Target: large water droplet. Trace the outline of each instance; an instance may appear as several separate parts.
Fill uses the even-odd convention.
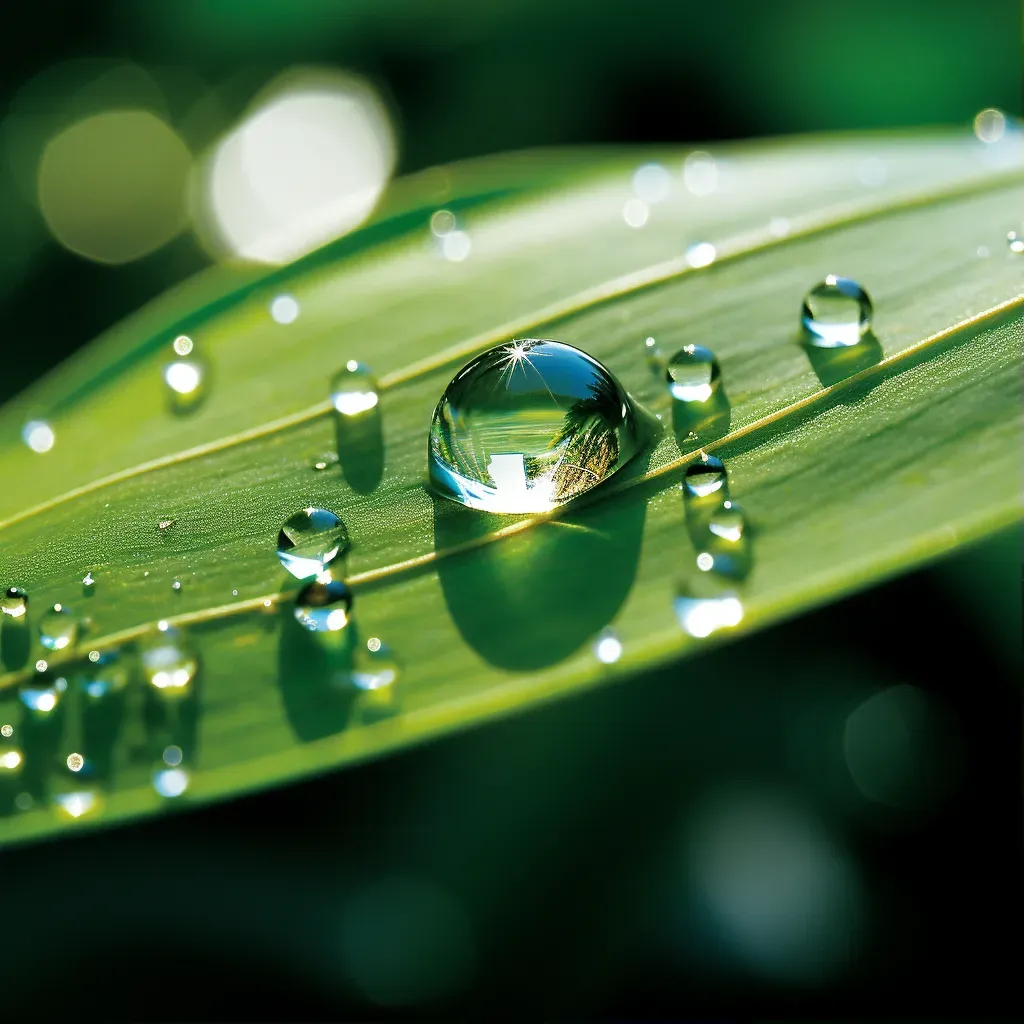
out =
[[[191,339],[184,335],[175,339],[172,346],[175,358],[163,367],[163,377],[170,406],[173,411],[183,413],[190,412],[198,406],[204,396],[207,372],[204,362],[194,352],[194,345]]]
[[[63,650],[73,645],[77,640],[79,625],[78,620],[65,605],[56,602],[42,617],[39,624],[39,635],[42,646],[53,651]]]
[[[335,558],[346,553],[349,547],[348,531],[341,519],[333,513],[324,509],[308,507],[287,518],[280,531],[277,546],[277,555],[284,568],[298,579],[303,580],[319,576]]]
[[[26,614],[29,598],[25,590],[16,586],[8,587],[0,601],[0,613],[13,619],[23,619]]]
[[[189,694],[198,669],[198,659],[181,632],[161,620],[156,631],[145,643],[141,651],[141,661],[144,674],[149,682],[162,697],[173,699],[183,698]]]
[[[686,499],[702,499],[713,495],[724,496],[727,492],[727,474],[724,464],[716,457],[702,452],[700,458],[686,467],[682,487]]]
[[[734,546],[742,543],[745,537],[746,529],[746,522],[744,514],[739,505],[735,502],[727,500],[708,517],[707,528],[714,538],[721,544]]]
[[[76,683],[89,701],[101,701],[108,696],[125,690],[131,678],[131,670],[129,661],[118,649],[113,648],[103,651],[90,651],[88,657],[79,668],[75,676]]]
[[[664,371],[670,394],[678,401],[689,403],[706,403],[719,391],[721,380],[720,368],[717,359],[710,350],[701,346],[691,344],[678,351],[669,361]]]
[[[379,398],[379,388],[375,377],[369,367],[354,360],[349,360],[344,367],[331,380],[331,401],[336,411],[345,416],[356,416],[372,409],[377,405]]]
[[[1010,250],[1015,253],[1020,253],[1024,252],[1024,236],[1015,231],[1010,230],[1007,235],[1007,243]]]
[[[803,303],[801,318],[809,343],[824,348],[833,348],[856,345],[870,328],[872,316],[872,303],[864,289],[853,279],[830,275],[807,293]]]
[[[305,628],[316,633],[339,633],[345,630],[349,623],[352,604],[352,593],[343,581],[332,579],[314,580],[302,589],[297,596],[294,612],[296,620]]]
[[[637,409],[610,372],[592,357],[563,343],[541,340],[522,340],[493,348],[466,365],[449,384],[433,415],[428,452],[430,479],[438,493],[470,507],[494,513],[535,513],[548,511],[585,492],[610,477],[639,451],[641,444]]]

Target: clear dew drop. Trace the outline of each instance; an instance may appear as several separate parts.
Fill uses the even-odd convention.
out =
[[[337,454],[333,453],[324,453],[312,458],[310,464],[312,469],[317,472],[323,472],[338,464],[339,460]]]
[[[288,325],[292,323],[298,318],[300,311],[299,303],[292,295],[282,294],[275,297],[270,304],[271,317],[279,324]]]
[[[713,495],[721,497],[727,492],[727,474],[724,464],[715,456],[701,452],[701,456],[686,468],[682,485],[684,497],[688,499],[703,499]]]
[[[204,397],[207,372],[204,361],[196,353],[194,343],[187,335],[181,335],[172,342],[173,359],[163,367],[163,378],[169,405],[174,412],[185,413],[193,411],[200,403]]]
[[[301,590],[297,596],[294,611],[295,618],[300,625],[311,632],[337,634],[345,631],[351,621],[352,595],[344,581],[326,578],[313,581]]]
[[[686,249],[686,261],[691,268],[697,269],[708,266],[715,261],[717,254],[717,249],[711,242],[699,242],[693,244]]]
[[[144,677],[161,697],[172,700],[183,698],[189,695],[198,670],[198,658],[181,632],[162,620],[156,630],[145,642],[141,649],[141,663]]]
[[[401,672],[398,663],[389,647],[381,642],[379,638],[373,637],[354,651],[352,666],[348,677],[353,686],[362,691],[379,691],[394,686]]]
[[[1011,252],[1016,253],[1020,253],[1024,252],[1024,235],[1012,230],[1007,233],[1007,243]]]
[[[78,636],[79,622],[68,607],[57,602],[43,614],[39,623],[39,636],[42,646],[51,651],[57,651],[64,650],[74,645]]]
[[[176,593],[180,593],[183,587],[181,579],[175,578],[171,584],[171,589]]]
[[[0,728],[0,735],[4,738],[9,738],[13,735],[14,727],[9,723],[4,723]]]
[[[82,580],[82,585],[84,596],[92,596],[95,591],[95,587],[96,579],[91,571],[86,573]]]
[[[14,620],[20,620],[24,618],[27,612],[29,598],[25,590],[15,585],[6,589],[0,601],[0,613]]]
[[[302,580],[314,578],[321,575],[335,558],[346,553],[349,547],[349,535],[343,521],[332,512],[319,508],[307,507],[289,517],[282,526],[278,536],[277,555],[283,567],[296,578]]]
[[[21,771],[24,765],[24,757],[22,751],[12,744],[5,743],[0,745],[0,784],[17,776]]]
[[[644,342],[644,346],[643,351],[645,360],[648,367],[655,377],[661,378],[664,374],[667,360],[665,358],[664,353],[657,341],[654,337],[647,337]]]
[[[864,289],[853,279],[829,275],[806,294],[802,307],[801,320],[809,343],[822,348],[836,348],[856,345],[870,328],[873,310],[871,301]]]
[[[47,717],[57,709],[67,688],[67,681],[65,677],[49,671],[45,668],[20,686],[18,695],[21,702],[31,713],[38,717]]]
[[[131,667],[129,659],[117,647],[102,651],[94,650],[89,652],[86,661],[75,671],[74,680],[78,688],[89,702],[98,702],[126,690],[131,680]]]
[[[705,403],[720,391],[721,373],[717,359],[709,349],[696,345],[689,345],[674,354],[665,367],[665,377],[670,394],[675,400],[685,403]]]
[[[566,344],[542,340],[521,340],[493,348],[465,365],[449,384],[435,410],[430,431],[428,457],[430,480],[437,493],[469,507],[493,513],[540,513],[558,507],[609,478],[641,450],[638,409],[609,371],[592,357]]]
[[[343,368],[332,378],[330,386],[332,406],[340,415],[350,417],[365,413],[377,406],[379,399],[379,389],[377,381],[369,367],[354,360],[349,360]]]
[[[167,799],[174,799],[184,794],[190,784],[190,775],[182,768],[176,767],[159,768],[154,772],[152,781],[155,791],[161,796]]]

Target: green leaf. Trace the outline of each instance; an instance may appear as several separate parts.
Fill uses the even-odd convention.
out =
[[[37,756],[25,749],[24,774],[38,790],[34,805],[0,818],[0,840],[14,841],[216,799],[355,761],[642,670],[837,598],[1003,528],[1020,519],[1020,377],[1024,260],[1005,245],[1021,197],[1019,156],[956,134],[905,137],[843,137],[721,148],[715,192],[697,197],[682,187],[682,151],[656,154],[673,171],[673,193],[635,230],[622,219],[635,167],[653,155],[583,152],[487,160],[402,182],[376,220],[360,232],[279,273],[219,270],[168,294],[55,371],[0,414],[0,581],[29,589],[31,620],[57,600],[90,620],[77,648],[48,658],[72,679],[88,650],[131,649],[163,618],[188,629],[201,663],[196,707],[172,729],[156,720],[140,682],[95,740],[73,686],[61,706],[59,728]],[[431,496],[425,486],[427,428],[440,392],[466,358],[512,336],[553,336],[601,359],[665,428],[635,462],[555,518],[475,515]],[[344,694],[330,686],[331,658],[294,624],[274,542],[283,519],[307,504],[330,508],[344,518],[354,543],[347,565],[359,642],[379,636],[402,664],[399,681],[384,694]],[[726,461],[730,490],[750,518],[752,571],[736,589],[742,620],[703,639],[685,634],[672,608],[676,589],[701,582],[679,489],[683,469],[704,450]],[[796,331],[802,295],[829,272],[857,278],[875,300],[874,333],[852,352],[808,353]],[[643,358],[648,335],[668,353],[693,342],[713,348],[720,361],[730,408],[711,422],[682,424]],[[381,435],[341,449],[341,465],[315,473],[310,461],[337,444],[326,395],[328,378],[348,359],[363,360],[381,375]],[[186,331],[212,365],[210,394],[191,416],[169,414],[160,378],[172,338]],[[66,823],[45,804],[69,779],[60,767],[71,751],[109,766],[94,813]],[[44,652],[30,635],[4,622],[1,718],[22,735],[15,691]],[[179,800],[161,800],[150,781],[160,748],[178,729],[192,779]],[[456,211],[473,247],[462,263],[442,259],[427,223],[440,204]],[[46,455],[29,451],[18,435],[30,415],[49,420],[57,441]],[[594,656],[593,639],[610,624],[624,645],[621,660],[608,667]],[[267,310],[278,293],[292,294],[302,311],[294,324],[277,324]],[[688,265],[688,245],[712,242],[717,258],[706,268]],[[98,581],[88,597],[80,582],[88,570]]]

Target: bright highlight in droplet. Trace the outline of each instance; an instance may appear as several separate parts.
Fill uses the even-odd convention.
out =
[[[1004,137],[1006,129],[1006,117],[1000,110],[993,108],[987,108],[980,111],[974,119],[974,131],[977,138],[981,141],[989,144],[997,142]]]
[[[194,346],[192,339],[185,335],[180,335],[173,341],[172,346],[176,354],[183,356],[189,355],[192,351]]]
[[[705,196],[711,194],[717,189],[719,181],[719,170],[716,162],[709,153],[702,151],[694,151],[685,158],[683,166],[683,175],[684,183],[688,191],[697,196]]]
[[[10,750],[0,756],[0,768],[8,770],[15,770],[22,762],[22,756],[18,751]]]
[[[675,609],[678,621],[688,635],[703,639],[719,629],[737,626],[743,619],[743,609],[740,600],[732,594],[714,598],[698,598],[679,595],[675,600]]]
[[[187,773],[181,768],[171,768],[156,772],[153,778],[154,788],[158,794],[166,798],[177,798],[185,792],[188,786],[189,780]]]
[[[55,440],[54,432],[50,425],[44,421],[34,420],[26,423],[22,430],[22,437],[26,445],[33,451],[39,453],[49,452],[53,447]]]
[[[2,726],[0,726],[0,734],[5,738],[10,738],[13,734],[13,726],[10,724],[5,724]]]
[[[451,230],[442,236],[442,253],[449,262],[462,262],[467,258],[471,250],[471,238],[466,232],[459,230]]]
[[[700,242],[692,245],[686,250],[686,259],[689,266],[696,269],[710,265],[715,259],[717,255],[717,251],[714,245],[708,242]]]
[[[661,164],[653,162],[642,165],[634,173],[632,181],[634,191],[639,199],[648,204],[655,204],[663,201],[668,198],[671,190],[671,176],[666,168]]]
[[[202,375],[198,367],[195,363],[187,361],[176,361],[167,365],[164,371],[164,377],[168,386],[180,395],[190,395],[201,385]]]
[[[83,768],[85,761],[84,757],[79,753],[72,753],[67,756],[66,762],[68,769],[73,772],[78,772]]]
[[[375,637],[370,637],[367,641],[366,645],[368,650],[375,653],[381,649],[381,642],[379,638]]]
[[[789,234],[791,227],[790,221],[786,217],[772,217],[769,223],[769,231],[775,238],[782,238]]]
[[[356,77],[324,71],[314,76],[304,75],[271,87],[269,96],[222,142],[214,155],[206,193],[215,232],[227,252],[256,262],[286,264],[351,231],[370,215],[392,173],[395,159],[395,140],[385,106],[370,85]]]
[[[95,794],[87,792],[80,793],[60,794],[53,798],[59,809],[71,817],[77,819],[88,813],[97,806],[97,800]]]
[[[296,299],[289,295],[279,295],[271,302],[270,311],[272,318],[278,323],[284,325],[293,323],[299,316],[300,308]]]
[[[445,236],[454,230],[456,226],[456,219],[453,213],[447,209],[443,209],[435,212],[432,216],[430,222],[431,231],[436,237],[441,238]]]
[[[696,563],[698,568],[702,571],[706,572],[712,570],[714,566],[714,560],[712,555],[707,552],[702,552],[697,556]]]
[[[612,664],[618,661],[621,656],[623,649],[622,643],[612,631],[604,631],[599,637],[594,646],[595,655],[602,664]]]
[[[634,197],[626,201],[623,208],[622,215],[624,220],[627,225],[633,228],[641,228],[647,223],[649,216],[649,209],[646,203],[641,199]]]

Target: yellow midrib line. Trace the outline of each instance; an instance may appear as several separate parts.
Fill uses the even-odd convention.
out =
[[[720,449],[780,422],[801,411],[823,402],[838,393],[911,360],[946,340],[1024,306],[1023,293],[969,318],[964,319],[833,385],[821,389],[732,431],[711,442],[638,476],[596,488],[567,506],[513,523],[499,530],[441,550],[435,550],[389,565],[346,577],[346,583],[356,588],[381,582],[427,567],[439,561],[498,541],[548,522],[554,522],[567,511],[574,511],[598,499],[603,500],[683,468],[705,452]],[[173,626],[187,627],[250,612],[271,611],[290,596],[280,592],[169,617],[164,620]],[[93,639],[89,648],[104,649],[138,639],[153,629],[153,622],[148,622]],[[22,670],[0,675],[0,692],[31,675],[31,670]],[[74,657],[51,663],[56,666]]]
[[[683,255],[619,276],[499,326],[380,378],[379,385],[382,391],[401,386],[418,377],[467,358],[509,338],[616,299],[708,268],[692,268]],[[790,231],[780,239],[764,229],[745,232],[719,243],[712,267],[745,258],[769,249],[887,215],[998,190],[1022,181],[1018,171],[996,174],[925,193],[898,196],[876,205],[848,201],[823,211],[793,218]],[[72,500],[135,477],[248,442],[329,414],[333,405],[327,400],[292,414],[180,452],[154,459],[85,484],[19,512],[0,522],[0,530]]]

